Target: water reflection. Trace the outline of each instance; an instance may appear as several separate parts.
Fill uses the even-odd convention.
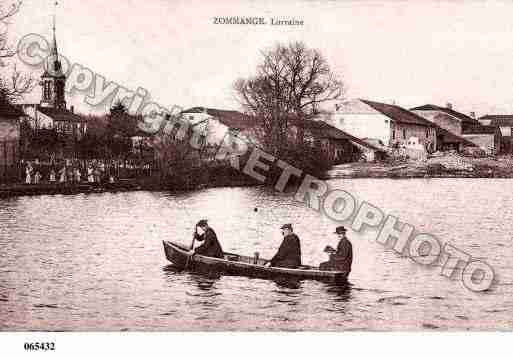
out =
[[[311,330],[383,329],[421,330],[431,326],[453,329],[511,329],[513,282],[513,244],[510,231],[513,215],[507,204],[513,202],[513,192],[504,191],[505,182],[495,180],[446,180],[410,180],[406,181],[346,180],[337,184],[351,193],[364,194],[365,200],[409,221],[419,229],[451,241],[469,254],[487,258],[497,271],[500,283],[485,295],[470,294],[459,282],[446,280],[436,271],[427,270],[383,247],[363,234],[351,233],[355,258],[351,280],[355,285],[335,286],[312,281],[267,280],[181,271],[166,261],[162,248],[162,239],[178,241],[190,246],[192,229],[199,218],[209,218],[226,251],[249,255],[258,250],[262,258],[272,258],[283,239],[277,229],[282,223],[293,223],[299,235],[305,264],[315,264],[325,261],[324,247],[332,241],[334,223],[321,214],[297,203],[292,197],[259,188],[218,188],[180,194],[150,192],[28,197],[0,201],[0,330],[48,330],[63,328],[70,330],[217,330]],[[479,206],[468,206],[467,198],[473,198]]]
[[[333,297],[333,300],[340,302],[346,302],[350,300],[351,298],[351,292],[352,286],[351,282],[346,284],[340,285],[326,285],[325,290],[325,291]]]
[[[278,286],[276,287],[278,287],[282,289],[300,289],[302,281],[298,279],[290,278],[277,278],[272,281]]]
[[[208,291],[216,289],[215,286],[216,283],[220,278],[219,274],[218,276],[210,274],[209,275],[195,274],[197,273],[189,275],[190,281],[196,285],[199,290],[204,291]]]

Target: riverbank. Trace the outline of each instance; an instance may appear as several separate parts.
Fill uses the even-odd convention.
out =
[[[443,153],[423,161],[408,160],[374,163],[352,163],[335,166],[328,173],[328,178],[513,178],[513,157],[509,156],[500,156],[496,158],[490,157],[477,158],[464,156],[454,153]]]
[[[66,194],[91,193],[104,192],[116,192],[140,190],[144,188],[135,180],[121,180],[116,183],[51,183],[29,184],[4,184],[0,185],[0,198],[5,197],[19,196]]]
[[[325,179],[344,178],[513,178],[513,156],[508,156],[477,158],[462,156],[455,153],[444,153],[429,158],[424,161],[415,161],[411,160],[369,163],[363,162],[350,163],[334,166],[327,174]],[[112,192],[120,192],[144,190],[149,191],[190,191],[208,188],[225,187],[248,187],[262,184],[248,176],[228,167],[216,170],[206,171],[200,169],[183,174],[175,181],[164,181],[158,177],[145,177],[137,179],[121,179],[115,183],[93,183],[65,184],[57,183],[0,185],[0,197],[7,197],[31,195],[43,195]]]

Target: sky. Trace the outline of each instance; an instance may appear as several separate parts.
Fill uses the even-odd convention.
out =
[[[134,0],[60,0],[56,11],[58,51],[72,61],[86,66],[107,79],[133,90],[140,86],[148,90],[153,100],[164,106],[178,105],[184,108],[202,106],[226,109],[240,109],[232,89],[235,79],[253,74],[260,59],[259,51],[271,47],[278,42],[304,41],[308,47],[319,49],[327,59],[333,71],[343,79],[347,88],[346,98],[361,98],[396,104],[408,108],[428,103],[443,105],[450,102],[456,110],[466,113],[473,111],[479,115],[513,113],[513,1],[414,1],[243,1],[221,0],[210,1]],[[54,0],[25,0],[20,12],[8,27],[11,44],[29,32],[50,37]],[[294,18],[305,21],[303,26],[215,25],[213,17],[252,16],[283,19]],[[67,101],[84,113],[92,111],[77,95]],[[37,102],[41,96],[38,88],[26,101]]]

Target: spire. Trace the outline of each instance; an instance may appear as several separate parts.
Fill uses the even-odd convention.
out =
[[[57,45],[56,36],[56,10],[58,3],[56,0],[54,4],[53,23],[53,28],[52,26],[53,32],[53,41],[51,50],[51,54],[53,57],[54,55],[56,60],[58,57]]]

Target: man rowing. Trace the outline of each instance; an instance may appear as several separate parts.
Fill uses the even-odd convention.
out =
[[[271,259],[270,264],[271,267],[296,268],[301,267],[301,256],[300,241],[298,237],[294,232],[291,224],[284,224],[281,228],[282,234],[284,238],[275,256]]]
[[[196,226],[196,230],[194,234],[194,239],[204,243],[194,250],[195,253],[205,256],[219,258],[223,258],[223,251],[221,246],[214,231],[208,224],[207,220],[203,219],[198,222]],[[197,228],[199,227],[203,233],[201,235],[197,233]]]
[[[343,225],[336,228],[335,233],[339,237],[339,242],[336,250],[329,246],[325,247],[325,252],[330,253],[329,261],[321,263],[319,269],[327,271],[345,271],[350,272],[352,263],[353,256],[352,245],[346,236],[346,229]]]

